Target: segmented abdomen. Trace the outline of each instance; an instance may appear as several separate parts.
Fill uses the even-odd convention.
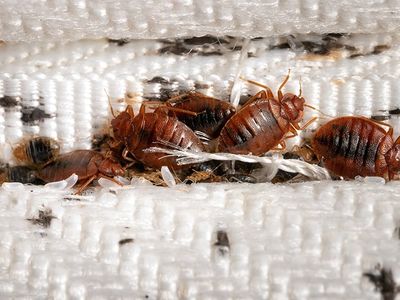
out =
[[[277,145],[288,131],[289,124],[285,119],[280,116],[280,105],[274,100],[270,100],[260,99],[244,107],[232,117],[228,121],[223,128],[220,135],[218,145],[218,151],[242,154],[251,153],[255,155],[260,155],[266,153]]]
[[[363,176],[381,176],[388,170],[384,156],[393,143],[392,138],[377,124],[367,119],[356,117],[343,117],[335,119],[320,127],[316,133],[313,140],[313,148],[317,155],[323,158],[325,166],[331,171],[337,175],[349,178],[353,178],[358,175]]]
[[[194,116],[183,112],[175,112],[178,119],[193,130],[200,131],[205,133],[212,138],[217,138],[222,128],[229,119],[235,112],[235,108],[228,102],[205,96],[197,93],[193,93],[184,98],[173,106],[177,108],[198,113]]]
[[[131,134],[128,139],[128,149],[136,158],[149,167],[158,168],[165,165],[175,169],[185,168],[176,164],[176,159],[172,157],[165,157],[165,153],[155,153],[145,152],[146,149],[153,147],[157,147],[169,149],[173,149],[199,151],[204,151],[204,147],[199,139],[190,128],[175,118],[162,113],[146,113],[143,119],[140,115],[135,118],[134,126],[135,130]]]
[[[101,159],[103,157],[101,154],[94,151],[86,150],[77,150],[62,155],[39,171],[39,175],[38,177],[46,182],[50,182],[62,180],[67,178],[74,173],[79,176],[79,180],[95,175],[93,172],[89,171],[90,163],[94,158],[95,156]]]

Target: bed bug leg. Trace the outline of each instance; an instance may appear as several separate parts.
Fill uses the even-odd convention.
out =
[[[281,84],[278,90],[278,100],[281,101],[283,97],[283,95],[282,90],[284,86],[285,86],[288,81],[290,77],[290,69],[289,69],[287,74],[284,80]]]
[[[88,180],[81,184],[77,190],[74,194],[74,195],[78,195],[82,193],[93,180],[95,180],[97,176],[95,175],[91,177]]]
[[[243,78],[244,77],[240,77],[242,80],[257,86],[264,88],[266,91],[268,98],[274,98],[274,96],[272,90],[267,86],[255,81]],[[258,92],[257,94],[252,97],[252,98],[259,94]]]
[[[284,140],[282,140],[278,145],[271,149],[271,150],[276,151],[282,151],[282,152],[286,150],[286,144]]]

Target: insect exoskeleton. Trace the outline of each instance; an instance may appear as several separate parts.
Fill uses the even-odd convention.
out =
[[[17,160],[22,163],[33,166],[41,166],[53,160],[59,155],[60,151],[60,147],[59,143],[55,140],[51,138],[47,137],[33,137],[35,138],[28,139],[21,142],[14,147],[13,152],[14,155]]]
[[[283,94],[282,89],[289,79],[288,74],[278,90],[278,99],[275,99],[273,94],[270,88],[253,81],[248,82],[261,86],[265,88],[249,99],[241,109],[229,119],[221,131],[218,142],[218,151],[240,154],[246,154],[261,155],[271,150],[282,150],[286,148],[285,139],[293,137],[297,135],[297,131],[305,128],[317,118],[315,116],[300,127],[299,122],[303,119],[304,106],[307,106],[304,99],[301,95],[301,88],[299,96],[289,93]],[[280,144],[280,149],[277,148]]]
[[[165,104],[170,105],[176,110],[171,110],[168,114],[174,115],[182,122],[194,131],[199,131],[204,133],[212,139],[217,138],[219,135],[222,128],[229,119],[235,112],[236,110],[229,102],[210,97],[197,92],[190,92],[170,99]],[[189,114],[186,112],[194,112],[197,114]]]
[[[159,110],[152,112],[145,112],[145,106],[142,105],[138,115],[134,116],[132,107],[128,106],[126,110],[114,118],[111,123],[113,128],[115,138],[124,143],[126,147],[124,157],[129,153],[136,159],[148,167],[159,168],[163,166],[167,166],[172,169],[176,170],[191,167],[187,165],[183,166],[177,164],[176,158],[168,156],[164,153],[156,152],[148,152],[147,149],[154,147],[173,149],[197,151],[204,151],[204,147],[200,140],[190,128],[173,116],[169,116],[165,111]]]
[[[90,150],[75,150],[61,155],[43,168],[38,171],[38,177],[45,182],[51,182],[63,180],[75,173],[78,177],[80,185],[78,192],[79,193],[85,189],[93,180],[103,177],[119,183],[112,178],[115,176],[122,176],[125,172],[124,168],[117,162],[110,158],[106,157],[102,154],[98,152]]]
[[[316,154],[323,162],[326,168],[333,174],[347,178],[353,178],[357,176],[377,176],[382,177],[388,180],[394,179],[400,170],[400,138],[393,142],[393,128],[389,125],[362,117],[350,116],[334,118],[319,128],[315,134],[312,141],[312,147]]]

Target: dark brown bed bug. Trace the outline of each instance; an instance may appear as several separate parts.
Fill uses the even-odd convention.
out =
[[[280,150],[285,149],[285,139],[293,137],[297,135],[297,131],[305,128],[314,121],[316,117],[312,118],[300,128],[299,123],[303,117],[304,106],[307,106],[303,97],[301,97],[301,88],[299,96],[289,93],[283,94],[282,89],[289,79],[289,73],[278,89],[278,99],[275,99],[273,94],[270,88],[253,81],[248,82],[264,87],[264,89],[259,92],[248,100],[244,106],[234,115],[229,119],[221,131],[218,142],[218,151],[240,154],[246,154],[261,155],[270,150],[278,150],[277,146],[280,145]]]
[[[39,179],[37,170],[29,167],[27,166],[18,166],[8,167],[9,166],[6,167],[0,171],[0,183],[7,182],[17,182],[25,184],[32,184],[39,185],[45,183],[40,179]]]
[[[20,162],[28,165],[35,166],[41,166],[49,162],[54,159],[59,155],[60,151],[60,147],[59,143],[55,140],[51,138],[47,137],[35,137],[28,140],[21,141],[23,142],[17,144],[13,149],[13,153],[16,159]]]
[[[75,173],[78,177],[78,183],[80,184],[77,193],[81,193],[93,180],[103,177],[120,184],[120,183],[112,178],[115,176],[122,176],[125,172],[120,164],[98,152],[90,150],[77,150],[61,155],[57,158],[38,171],[38,177],[45,182],[51,182],[64,180]]]
[[[346,178],[353,178],[357,176],[377,176],[382,177],[388,180],[394,179],[400,170],[400,138],[393,142],[393,128],[387,124],[371,120],[363,117],[348,116],[334,119],[320,127],[315,134],[312,141],[312,147],[319,158],[323,160],[325,167],[334,174]],[[387,126],[389,131],[387,131],[381,126]]]
[[[181,150],[204,151],[204,147],[200,140],[190,128],[176,118],[162,111],[157,111],[149,113],[145,113],[145,106],[142,105],[138,115],[134,116],[132,107],[128,105],[125,111],[116,116],[111,122],[115,139],[118,141],[123,142],[126,148],[123,157],[125,158],[130,154],[136,159],[141,162],[146,166],[159,169],[163,166],[167,166],[172,169],[176,170],[191,167],[187,165],[183,166],[178,165],[174,157],[167,156],[163,153],[146,152],[145,150],[152,147],[168,148],[169,149],[177,148]]]
[[[229,102],[206,96],[206,95],[196,92],[191,92],[175,97],[167,101],[166,104],[170,105],[174,108],[182,110],[183,111],[170,111],[169,114],[174,115],[182,122],[195,131],[199,131],[204,133],[212,139],[217,138],[219,135],[222,128],[229,119],[235,112],[236,110]],[[197,114],[188,114],[187,111],[195,112]]]

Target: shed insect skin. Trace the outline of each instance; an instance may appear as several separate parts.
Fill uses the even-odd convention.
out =
[[[76,150],[71,152],[61,155],[43,168],[38,171],[38,177],[45,182],[51,182],[63,180],[75,173],[78,177],[78,181],[81,185],[78,189],[77,194],[81,193],[93,180],[103,177],[113,181],[119,184],[120,183],[113,179],[114,176],[124,176],[125,171],[120,164],[98,152],[90,150]]]
[[[191,115],[184,112],[176,111],[172,111],[168,114],[174,115],[182,122],[194,131],[201,131],[213,139],[218,137],[222,128],[229,119],[229,118],[233,116],[236,110],[229,102],[210,97],[198,92],[190,92],[185,94],[175,97],[167,101],[166,104],[185,111],[191,111],[197,113],[196,115]]]
[[[283,94],[282,89],[289,79],[289,73],[278,89],[278,99],[275,99],[273,93],[269,87],[247,80],[251,83],[264,87],[265,88],[249,99],[241,109],[227,121],[220,134],[217,147],[218,151],[239,154],[245,154],[262,155],[270,150],[284,150],[286,147],[284,139],[293,137],[297,135],[297,130],[301,130],[305,128],[314,121],[316,117],[312,118],[300,128],[299,123],[303,117],[305,101],[301,94],[301,88],[299,96],[289,93]],[[280,145],[280,149],[276,147]]]
[[[177,164],[175,157],[165,157],[165,153],[154,153],[146,152],[143,150],[153,147],[168,148],[172,146],[182,149],[189,149],[193,151],[204,151],[204,147],[200,140],[191,129],[181,122],[175,117],[169,116],[166,112],[162,110],[146,113],[144,104],[142,105],[138,115],[134,116],[132,107],[128,105],[125,111],[121,113],[113,119],[111,123],[113,130],[115,139],[121,142],[125,145],[124,158],[129,154],[148,167],[159,169],[163,166],[167,166],[174,170],[192,167],[189,165],[181,166]]]
[[[346,178],[353,178],[357,176],[379,176],[391,181],[400,172],[400,137],[395,142],[393,139],[393,128],[385,123],[371,120],[363,117],[348,116],[334,119],[319,128],[315,134],[312,141],[312,147],[319,158],[323,160],[325,167],[334,174]],[[387,131],[381,126],[387,126],[389,131]]]
[[[14,157],[20,162],[31,166],[35,166],[40,167],[53,160],[59,155],[60,151],[60,147],[59,143],[55,140],[51,138],[47,137],[34,137],[34,138],[27,140],[21,142],[16,145],[13,150]]]

